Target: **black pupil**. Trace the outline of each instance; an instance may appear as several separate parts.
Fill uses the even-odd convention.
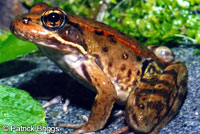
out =
[[[60,18],[60,15],[56,13],[50,13],[48,16],[48,20],[51,22],[58,22]]]

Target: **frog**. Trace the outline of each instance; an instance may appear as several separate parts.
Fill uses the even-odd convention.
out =
[[[140,44],[137,40],[130,36],[119,31],[112,27],[100,22],[66,12],[60,8],[56,7],[51,7],[45,3],[38,3],[33,5],[29,12],[18,16],[11,22],[10,29],[13,34],[20,39],[35,43],[40,50],[62,70],[67,73],[73,78],[87,87],[96,94],[92,108],[87,122],[83,124],[73,133],[77,134],[97,131],[103,129],[107,121],[111,114],[114,104],[125,105],[125,120],[132,132],[136,133],[151,134],[157,134],[161,128],[165,127],[179,112],[186,96],[188,75],[187,67],[182,62],[174,61],[174,57],[173,53],[168,47],[162,46],[150,46],[146,47]]]

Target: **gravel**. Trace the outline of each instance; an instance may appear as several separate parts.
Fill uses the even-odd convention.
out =
[[[53,126],[53,123],[79,123],[83,122],[81,115],[85,115],[88,116],[92,105],[95,94],[91,92],[86,88],[61,71],[54,63],[49,60],[45,57],[35,57],[25,56],[25,57],[1,64],[0,65],[0,83],[6,85],[22,89],[27,91],[36,99],[43,104],[52,98],[61,95],[64,101],[66,98],[70,99],[70,105],[69,103],[68,113],[64,113],[62,109],[63,102],[49,107],[45,108],[46,114],[46,120],[49,126]],[[176,56],[176,61],[181,61],[185,63],[188,69],[189,73],[189,78],[187,91],[187,96],[179,114],[165,127],[158,134],[195,134],[200,133],[200,67],[200,55],[193,55],[195,48],[184,46],[180,46],[172,48]],[[125,126],[124,121],[124,116],[122,116],[115,118],[111,116],[111,117],[103,130],[95,132],[95,134],[110,134],[115,131]],[[73,129],[60,128],[60,132],[57,134],[67,134],[71,133],[75,130]],[[114,109],[112,114],[125,108],[122,106],[115,105]]]

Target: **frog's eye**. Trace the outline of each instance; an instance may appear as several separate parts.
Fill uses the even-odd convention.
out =
[[[51,9],[46,11],[45,11],[42,16],[41,19],[44,27],[50,30],[57,30],[63,27],[65,23],[66,19],[66,16],[61,10],[57,9]]]

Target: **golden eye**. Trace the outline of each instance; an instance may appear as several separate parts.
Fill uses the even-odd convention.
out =
[[[46,11],[45,11],[42,16],[41,19],[44,27],[50,30],[57,30],[63,27],[65,23],[66,19],[66,16],[61,10],[57,9],[51,9]]]

